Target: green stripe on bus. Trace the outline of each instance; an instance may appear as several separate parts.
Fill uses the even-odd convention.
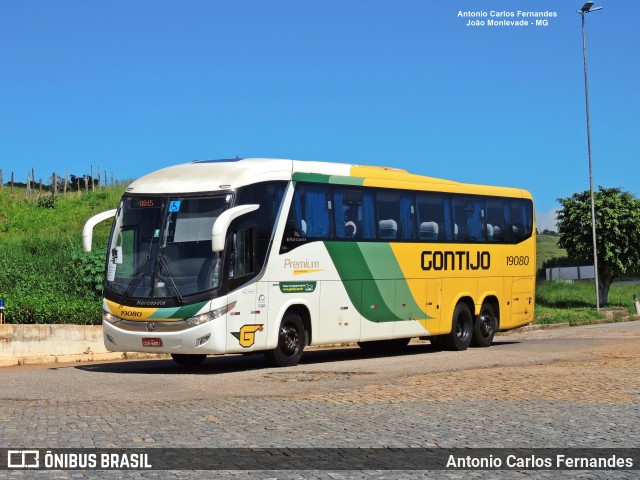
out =
[[[325,245],[343,283],[351,301],[361,315],[369,321],[378,322],[396,321],[403,320],[393,313],[393,306],[395,295],[395,281],[385,280],[376,280],[365,257],[358,243],[352,242],[325,242]],[[380,263],[384,264],[391,260],[395,262],[395,258],[387,245],[387,253],[384,258],[377,258]],[[387,258],[389,253],[393,258]]]
[[[163,318],[182,319],[191,317],[195,315],[208,301],[204,301],[198,303],[175,308],[161,308],[152,314],[149,318]]]
[[[394,305],[398,308],[403,305],[402,311],[415,312],[413,316],[418,316],[421,318],[429,318],[421,307],[417,304],[405,279],[404,274],[390,245],[387,243],[360,243],[359,247],[374,279],[394,279],[394,291],[389,291],[381,290],[385,299],[385,303]],[[407,318],[400,317],[406,321]]]
[[[334,184],[345,185],[351,185],[360,186],[364,184],[364,178],[358,177],[342,176],[318,174],[303,173],[299,172],[294,172],[292,175],[292,181]]]
[[[360,177],[336,176],[331,176],[329,183],[333,184],[346,185],[363,186],[365,179]]]

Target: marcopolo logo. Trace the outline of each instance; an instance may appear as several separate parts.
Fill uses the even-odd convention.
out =
[[[421,258],[421,266],[422,270],[480,270],[489,270],[490,266],[490,253],[487,251],[479,251],[474,254],[467,251],[423,251]]]

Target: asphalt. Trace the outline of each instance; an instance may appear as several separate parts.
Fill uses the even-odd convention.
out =
[[[268,368],[260,355],[211,357],[198,369],[184,370],[166,359],[0,368],[0,448],[284,448],[419,448],[434,449],[457,448],[610,448],[617,452],[640,444],[640,321],[532,331],[497,337],[492,348],[453,352],[436,351],[427,343],[410,345],[404,355],[369,354],[352,347],[306,352],[299,366],[283,369]],[[516,471],[422,470],[338,470],[128,471],[69,471],[7,472],[9,478],[159,478],[324,478],[485,478],[638,478],[637,470],[554,471],[525,469]]]

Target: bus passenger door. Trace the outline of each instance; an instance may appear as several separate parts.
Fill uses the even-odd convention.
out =
[[[360,294],[362,287],[362,280],[348,280],[343,282],[339,281],[321,281],[319,328],[318,339],[320,343],[339,343],[359,341],[360,337],[360,326],[361,320],[359,310],[360,305],[353,304],[351,298],[357,303],[360,299]]]
[[[246,227],[242,226],[232,231],[227,242],[229,246],[227,273],[227,281],[231,286],[238,285],[236,289],[229,294],[229,303],[235,301],[235,307],[228,313],[227,336],[227,352],[245,352],[264,349],[267,341],[265,320],[266,312],[267,286],[259,282],[253,283],[249,280],[255,275],[256,269],[255,261],[256,253],[257,230],[254,225],[250,224]],[[263,303],[266,308],[259,308]]]

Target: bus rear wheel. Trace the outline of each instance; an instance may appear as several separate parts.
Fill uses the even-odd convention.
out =
[[[284,316],[279,329],[278,344],[275,349],[265,352],[265,356],[269,364],[276,367],[283,367],[296,365],[301,358],[306,342],[306,334],[303,323],[299,315],[294,313],[289,313]]]
[[[467,349],[471,342],[473,334],[473,316],[468,306],[464,303],[458,303],[455,308],[452,320],[452,328],[450,334],[442,338],[447,349],[457,351],[462,351]]]
[[[175,362],[184,367],[194,367],[199,365],[206,359],[207,355],[203,354],[170,354]]]
[[[492,344],[497,328],[497,319],[493,308],[490,304],[486,303],[482,306],[480,314],[476,319],[474,323],[474,331],[471,346],[476,347],[488,347]]]

